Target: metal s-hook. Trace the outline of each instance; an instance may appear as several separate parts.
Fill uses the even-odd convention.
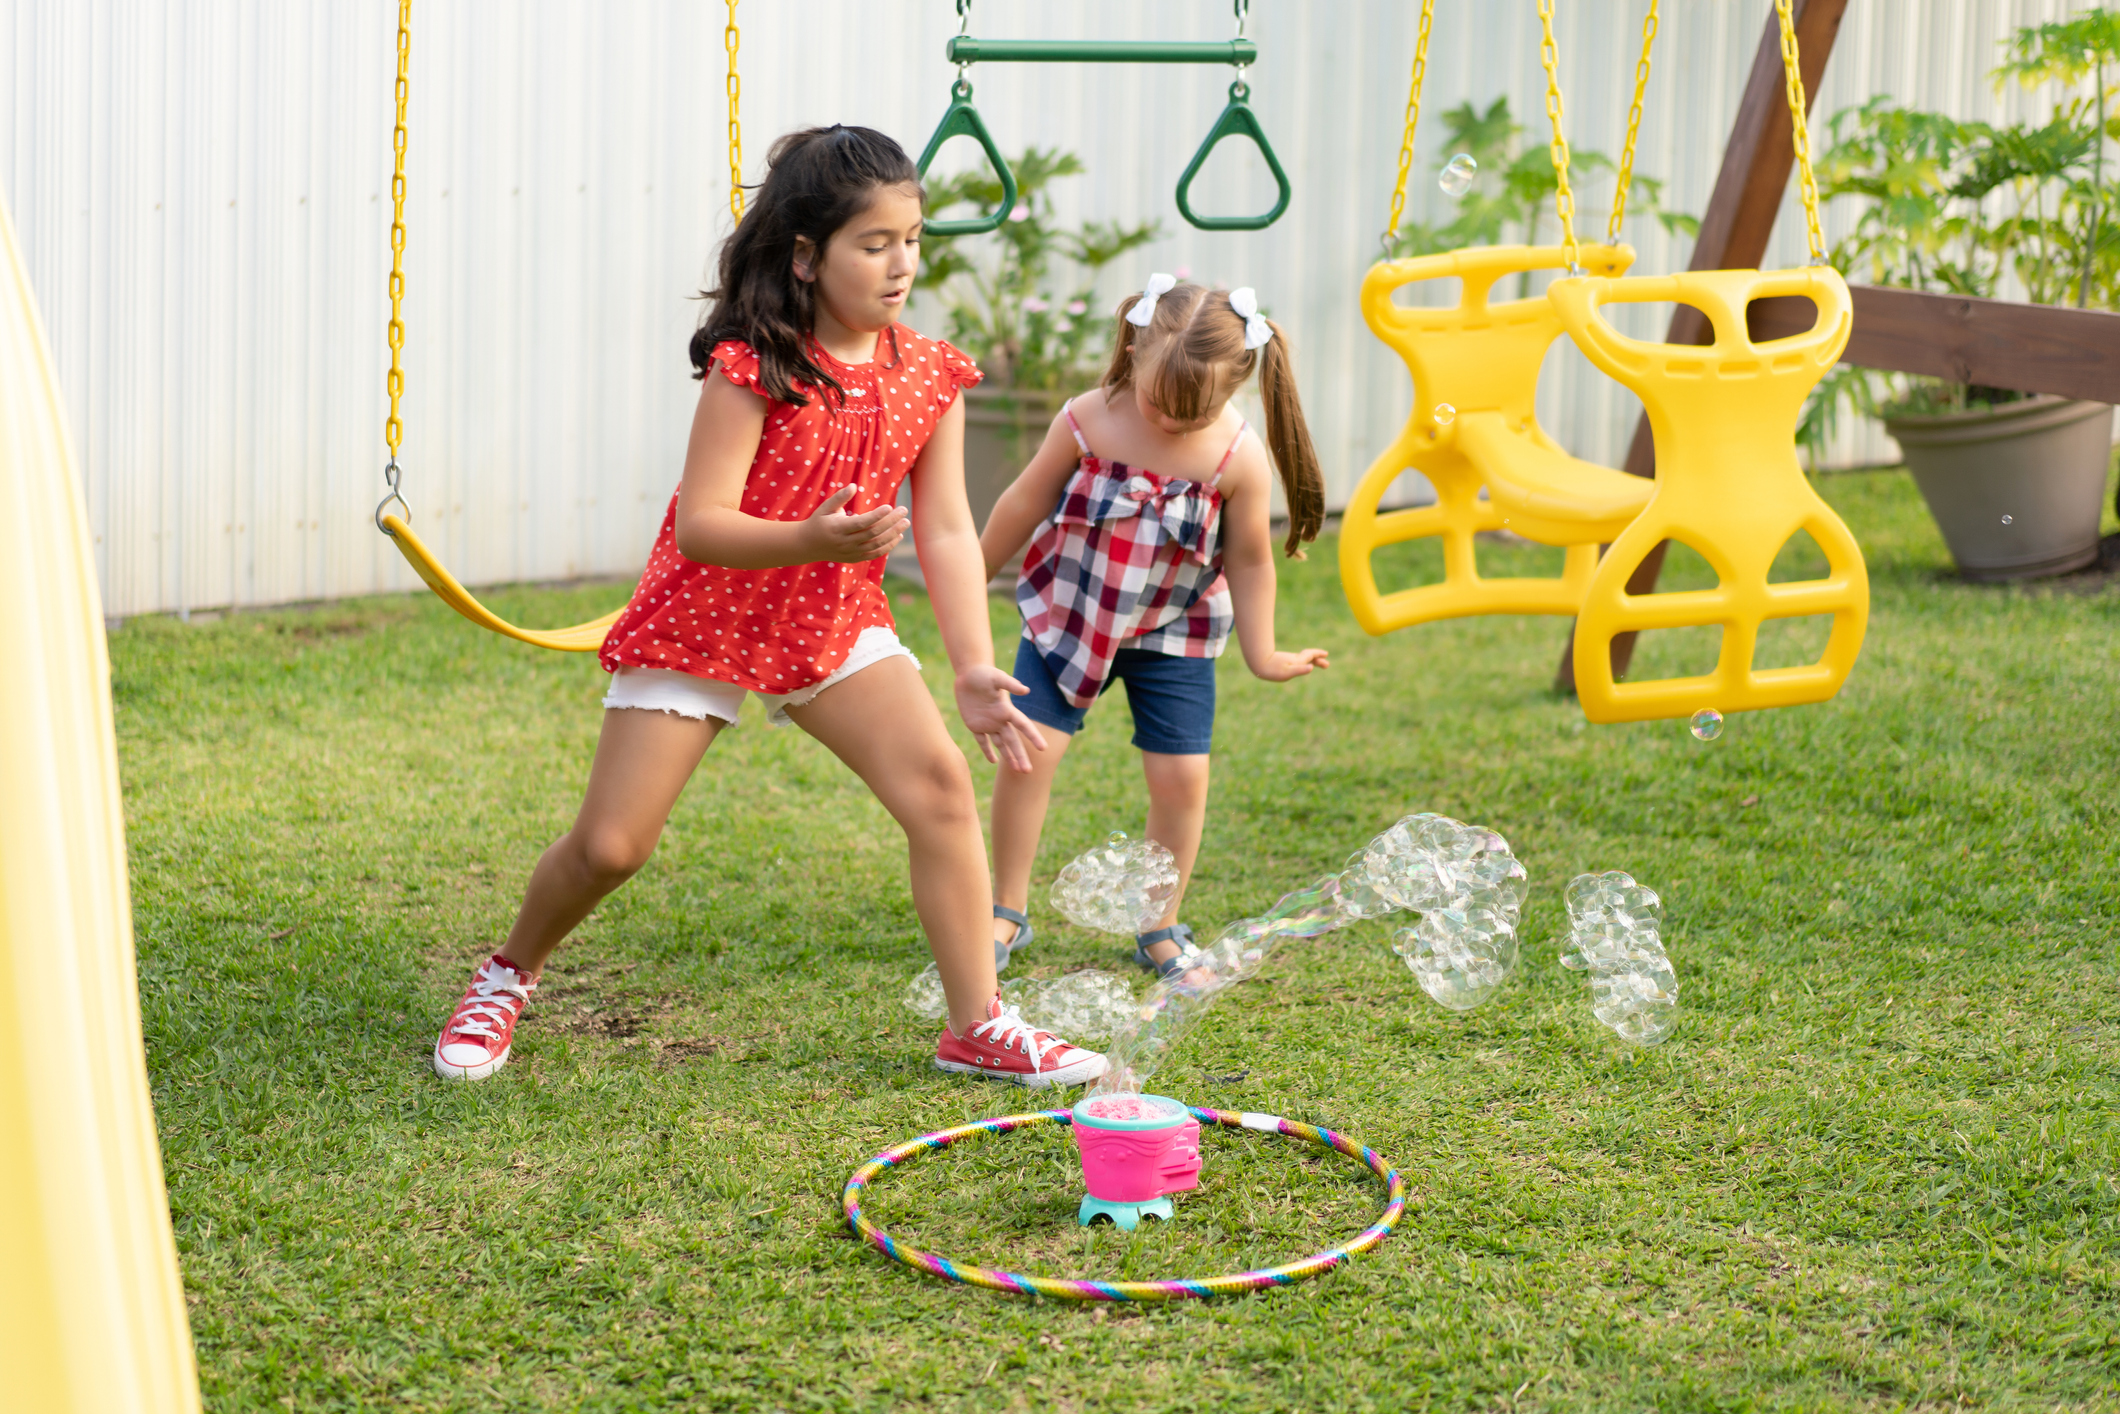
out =
[[[398,518],[408,525],[413,516],[409,506],[400,493],[401,470],[394,456],[387,463],[383,472],[389,492],[377,505],[374,514],[374,521],[379,531],[394,537],[394,533],[384,522],[384,510],[394,501],[400,508],[403,514]]]

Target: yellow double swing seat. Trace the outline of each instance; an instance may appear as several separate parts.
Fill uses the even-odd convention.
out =
[[[1858,656],[1867,625],[1868,591],[1865,563],[1851,532],[1809,485],[1796,456],[1793,431],[1805,397],[1838,360],[1852,330],[1852,303],[1842,276],[1828,265],[1777,271],[1725,270],[1626,281],[1583,277],[1555,281],[1546,294],[1572,338],[1596,366],[1641,398],[1659,458],[1653,496],[1596,567],[1578,613],[1573,656],[1576,690],[1587,718],[1603,723],[1788,706],[1827,700],[1839,690]],[[1612,674],[1610,644],[1622,632],[1718,625],[1723,633],[1714,671],[1685,678],[1619,683]],[[1605,304],[1672,301],[1699,309],[1714,327],[1714,342],[1707,347],[1645,342],[1621,334],[1598,313]],[[1698,551],[1719,577],[1713,590],[1630,594],[1625,586],[1636,567],[1665,539]],[[1759,629],[1769,619],[1832,615],[1829,638],[1817,662],[1760,670],[1754,666]],[[1757,344],[1747,334],[1745,309],[1756,298],[1808,297],[1819,312],[1810,331]],[[1808,532],[1828,559],[1825,578],[1788,583],[1769,582],[1778,552],[1799,532]]]
[[[1793,438],[1803,400],[1838,360],[1853,326],[1847,285],[1825,258],[1789,0],[1775,0],[1812,261],[1803,269],[1698,271],[1665,278],[1622,278],[1633,252],[1619,245],[1578,247],[1574,237],[1549,0],[1540,0],[1563,246],[1492,248],[1376,265],[1364,281],[1362,307],[1372,329],[1406,359],[1420,403],[1396,443],[1370,468],[1343,519],[1341,573],[1355,617],[1372,633],[1460,613],[1576,613],[1572,668],[1584,715],[1601,723],[1800,705],[1831,699],[1853,669],[1866,629],[1869,587],[1859,545],[1804,477]],[[1558,326],[1596,366],[1642,400],[1658,457],[1654,482],[1572,459],[1539,430],[1531,410],[1538,368]],[[1610,664],[1613,639],[1642,630],[1710,626],[1722,630],[1715,670],[1679,679],[1617,683]],[[1473,534],[1506,527],[1540,542],[1570,546],[1559,579],[1482,581],[1473,562]],[[1607,304],[1684,303],[1706,315],[1715,337],[1707,347],[1646,342],[1620,334],[1598,311]],[[1369,561],[1377,546],[1429,534],[1445,539],[1444,583],[1380,596]],[[1666,539],[1699,551],[1719,578],[1714,590],[1629,594],[1627,580]],[[1830,615],[1829,637],[1817,661],[1792,667],[1755,668],[1760,628],[1768,620]],[[1745,314],[1755,299],[1807,297],[1818,313],[1809,331],[1755,344]],[[1411,280],[1457,275],[1465,288],[1455,311],[1399,308],[1391,292]],[[1781,548],[1807,532],[1828,560],[1824,578],[1777,585],[1770,577]],[[1435,507],[1378,515],[1380,493],[1410,464],[1437,484]],[[1417,114],[1431,4],[1424,5],[1390,232],[1397,231]],[[1657,17],[1651,0],[1610,239],[1616,243]],[[1540,299],[1488,305],[1487,292],[1504,272],[1566,269]]]
[[[1539,367],[1564,325],[1545,296],[1494,303],[1489,298],[1497,280],[1531,271],[1567,269],[1563,246],[1496,246],[1377,263],[1364,279],[1360,306],[1371,331],[1403,358],[1417,393],[1416,404],[1399,436],[1369,467],[1342,516],[1340,551],[1344,587],[1356,619],[1372,635],[1448,617],[1484,614],[1575,614],[1596,569],[1599,544],[1614,539],[1651,498],[1651,482],[1572,457],[1538,426],[1534,407]],[[1568,547],[1560,577],[1484,579],[1477,568],[1476,533],[1506,529],[1539,543]],[[1432,536],[1443,542],[1444,580],[1385,594],[1378,589],[1372,557],[1383,546]],[[1379,512],[1383,492],[1408,468],[1420,471],[1436,489],[1435,505]],[[1407,284],[1452,277],[1460,280],[1460,301],[1448,308],[1400,306],[1393,294]],[[1600,274],[1620,276],[1634,259],[1629,246],[1580,247],[1580,264]]]

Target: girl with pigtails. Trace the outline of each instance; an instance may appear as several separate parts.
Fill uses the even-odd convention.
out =
[[[1137,937],[1135,962],[1166,976],[1180,969],[1192,934],[1176,919],[1201,841],[1215,702],[1215,662],[1234,627],[1247,666],[1259,678],[1281,683],[1329,666],[1324,649],[1279,650],[1274,625],[1276,581],[1270,525],[1271,476],[1279,471],[1289,515],[1285,552],[1294,559],[1321,528],[1324,504],[1322,476],[1300,405],[1287,344],[1250,289],[1212,290],[1159,273],[1120,305],[1112,360],[1100,387],[1063,406],[1035,457],[997,503],[980,537],[987,574],[995,575],[1029,545],[1016,594],[1024,625],[1012,675],[1029,690],[1014,706],[1046,731],[1047,745],[1024,771],[997,774],[991,812],[997,952],[1031,940],[1027,911],[1030,875],[1058,764],[1097,698],[1117,681],[1125,683],[1149,795],[1147,835],[1172,851],[1181,887],[1160,924]],[[1265,414],[1266,448],[1232,404],[1232,395],[1256,373]]]

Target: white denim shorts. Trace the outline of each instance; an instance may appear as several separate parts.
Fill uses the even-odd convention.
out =
[[[605,709],[661,710],[698,721],[712,717],[734,726],[748,690],[730,683],[704,678],[680,671],[628,665],[617,669],[603,703]],[[778,727],[793,725],[785,708],[806,705],[825,689],[880,661],[897,656],[907,657],[918,670],[920,662],[887,626],[870,626],[861,632],[843,664],[823,681],[792,693],[779,695],[756,694],[766,710],[768,724]]]

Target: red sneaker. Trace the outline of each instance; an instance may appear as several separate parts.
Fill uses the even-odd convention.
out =
[[[537,983],[497,954],[479,969],[438,1039],[433,1056],[433,1069],[443,1078],[474,1080],[487,1077],[503,1066],[509,1058],[515,1024]]]
[[[946,1026],[938,1045],[934,1065],[941,1070],[1008,1081],[1032,1088],[1088,1082],[1105,1074],[1105,1057],[1073,1046],[1047,1032],[1035,1029],[1021,1018],[1015,1006],[1003,1004],[998,995],[989,1004],[987,1020],[975,1024],[960,1038]]]

